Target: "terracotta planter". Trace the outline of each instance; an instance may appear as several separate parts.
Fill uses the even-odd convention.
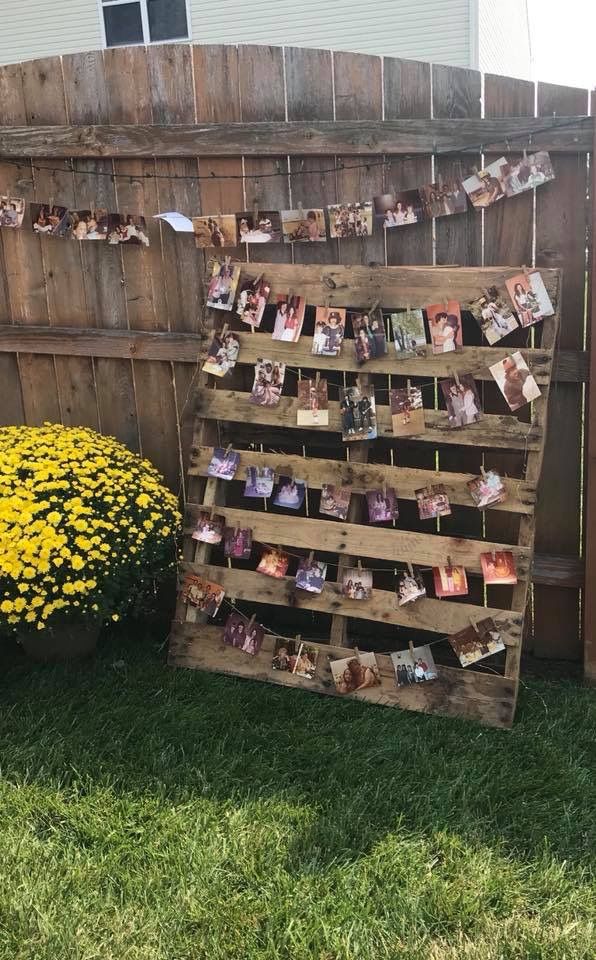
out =
[[[41,662],[62,662],[81,659],[91,656],[95,651],[102,624],[94,622],[76,622],[55,630],[28,631],[19,637],[20,643],[27,654],[31,659]]]

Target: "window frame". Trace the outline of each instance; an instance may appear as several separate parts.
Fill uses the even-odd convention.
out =
[[[103,49],[114,49],[127,46],[145,46],[175,43],[186,43],[192,41],[192,32],[190,0],[185,0],[187,27],[187,36],[165,40],[150,40],[150,33],[147,0],[106,0],[97,0]],[[122,5],[135,3],[140,6],[141,19],[143,34],[143,40],[126,44],[120,44],[108,46],[107,42],[105,22],[103,11],[108,8]]]

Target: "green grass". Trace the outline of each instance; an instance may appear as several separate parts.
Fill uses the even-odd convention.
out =
[[[591,872],[595,814],[593,735],[596,712],[594,692],[570,682],[527,682],[513,732],[488,730],[465,722],[428,717],[194,672],[167,669],[156,645],[113,641],[92,664],[55,668],[34,667],[12,656],[0,682],[0,958],[6,960],[379,960],[402,957],[408,960],[592,960],[596,954],[595,889]]]

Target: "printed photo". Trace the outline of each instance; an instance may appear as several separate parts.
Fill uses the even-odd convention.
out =
[[[253,621],[250,621],[236,613],[232,613],[228,618],[224,628],[223,643],[235,647],[250,655],[255,656],[261,648],[264,637],[264,630],[262,626]]]
[[[481,566],[485,584],[490,585],[494,584],[507,585],[515,585],[518,581],[515,562],[512,551],[497,551],[490,553],[484,553],[480,555]]]
[[[424,221],[425,217],[421,196],[417,189],[401,191],[395,195],[390,194],[373,197],[375,216],[385,229]]]
[[[314,679],[317,664],[318,652],[317,648],[303,642],[300,645],[295,663],[292,672],[297,676],[310,680]]]
[[[224,555],[227,558],[242,559],[246,560],[250,559],[252,550],[252,530],[249,528],[239,528],[225,527],[223,535],[224,543]]]
[[[68,211],[66,207],[62,206],[34,203],[29,204],[33,231],[37,234],[63,238],[67,236],[69,231],[69,222]]]
[[[528,403],[537,399],[542,394],[520,351],[517,351],[511,355],[489,367],[489,369],[511,410],[515,411]]]
[[[460,179],[450,179],[421,186],[419,190],[426,218],[436,218],[449,215],[465,213],[468,209],[467,196]]]
[[[346,310],[341,308],[316,307],[315,330],[313,339],[312,352],[315,355],[339,357],[345,330]]]
[[[305,214],[304,210],[286,210],[281,212],[281,219],[284,243],[309,242],[318,242],[327,240],[324,210],[319,208],[309,209]]]
[[[553,315],[554,309],[549,297],[543,280],[539,272],[534,271],[527,274],[520,274],[506,281],[506,287],[522,327],[527,327],[541,320],[545,317]]]
[[[371,440],[377,437],[376,409],[374,391],[374,387],[372,385],[361,389],[355,386],[342,389],[340,408],[342,424],[342,439],[347,442],[366,439]]]
[[[342,580],[342,593],[346,598],[354,600],[368,600],[371,598],[373,589],[373,580],[372,571],[357,567],[353,567],[344,569]]]
[[[236,363],[240,349],[240,344],[237,335],[228,330],[224,336],[215,334],[208,350],[206,360],[202,368],[203,371],[219,377],[223,377],[233,369]]]
[[[501,636],[492,618],[487,618],[478,622],[475,628],[471,625],[452,635],[448,639],[462,666],[465,667],[505,649]]]
[[[300,560],[295,580],[296,587],[305,591],[320,594],[323,589],[326,577],[327,568],[327,564],[321,561],[311,561],[307,558]]]
[[[451,508],[447,493],[443,484],[435,484],[426,487],[417,489],[415,493],[420,519],[430,519],[442,516],[447,516],[451,514]]]
[[[297,342],[300,336],[304,320],[306,303],[304,297],[293,295],[289,296],[277,296],[277,308],[272,339],[289,342]]]
[[[257,283],[250,279],[242,284],[236,309],[237,314],[243,322],[247,323],[254,328],[259,328],[269,296],[271,288],[269,283],[260,278]]]
[[[551,163],[549,153],[545,151],[539,151],[534,154],[525,155],[516,163],[507,163],[503,171],[504,189],[507,197],[514,196],[555,179],[555,173]]]
[[[429,305],[426,309],[429,325],[433,354],[437,354],[462,350],[462,328],[460,306],[457,301],[450,300],[443,303]]]
[[[213,515],[208,511],[200,511],[195,529],[192,534],[192,538],[198,541],[216,545],[222,541],[225,519],[223,515]]]
[[[399,517],[396,490],[392,487],[386,487],[384,490],[380,489],[368,491],[366,495],[369,522],[373,523],[393,521]]]
[[[216,215],[191,218],[197,247],[202,249],[209,248],[237,247],[237,231],[236,218],[234,214]]]
[[[383,317],[376,311],[374,314],[353,314],[351,317],[354,335],[355,354],[357,361],[361,364],[372,358],[383,357],[387,352],[387,345]]]
[[[257,571],[277,579],[283,578],[288,570],[290,557],[285,553],[273,548],[264,548],[261,557],[260,561],[257,567]]]
[[[322,379],[318,380],[299,380],[297,386],[297,426],[328,426],[329,422],[328,397],[328,389],[327,380]]]
[[[286,476],[280,476],[278,485],[273,500],[274,505],[297,510],[302,506],[305,498],[306,486],[304,481]]]
[[[225,591],[223,587],[217,583],[211,582],[200,576],[192,574],[188,574],[183,580],[182,599],[196,607],[210,617],[214,617],[217,613],[225,595]]]
[[[236,213],[236,219],[239,243],[262,243],[281,242],[281,219],[278,211],[260,211],[257,220],[251,212]]]
[[[275,642],[273,658],[271,664],[272,670],[293,673],[297,659],[300,643],[293,639],[277,638]]]
[[[413,647],[411,652],[407,650],[391,653],[391,658],[395,674],[396,682],[398,687],[406,687],[413,684],[433,680],[437,678],[436,666],[429,645]]]
[[[450,565],[433,567],[433,578],[436,597],[457,596],[467,595],[468,588],[466,572],[464,566]]]
[[[394,436],[415,436],[425,432],[425,426],[422,391],[420,387],[390,389],[390,405],[392,420],[392,427]]]
[[[274,406],[278,404],[281,396],[285,373],[285,364],[267,359],[258,359],[255,368],[255,377],[251,394],[249,399],[252,404],[267,406]]]
[[[143,216],[132,214],[126,214],[112,213],[108,215],[108,243],[112,245],[122,244],[141,245],[148,247],[150,243],[147,228],[146,221]]]
[[[417,309],[391,314],[391,320],[393,336],[397,359],[407,359],[426,356],[426,336],[424,322],[424,316],[422,310]]]
[[[378,667],[374,653],[360,653],[356,656],[330,662],[330,666],[337,693],[342,695],[356,692],[360,690],[380,685],[381,681]]]
[[[244,492],[244,497],[249,497],[268,498],[272,494],[275,478],[275,474],[273,468],[265,467],[250,466],[246,468],[246,482]]]
[[[25,210],[25,200],[21,198],[10,197],[6,195],[0,195],[0,227],[15,228],[20,228],[23,222]]]
[[[469,309],[479,325],[481,330],[489,344],[492,345],[499,341],[509,333],[518,328],[518,324],[514,315],[510,308],[504,301],[496,287],[488,287],[484,295],[469,303]]]
[[[463,374],[458,377],[459,383],[453,376],[439,381],[446,404],[449,424],[451,428],[459,428],[479,421],[482,415],[482,408],[476,385],[473,376],[469,374]]]
[[[232,480],[238,467],[240,459],[240,454],[230,449],[218,448],[214,448],[213,455],[208,467],[207,476],[228,480]]]
[[[212,267],[212,274],[207,293],[207,306],[215,309],[219,309],[228,311],[232,310],[235,296],[240,276],[240,266],[227,263],[220,264],[216,261]]]
[[[402,606],[406,604],[417,600],[426,596],[426,589],[421,576],[413,570],[414,573],[404,572],[399,579],[397,587],[397,596],[398,606]]]
[[[474,207],[478,209],[485,208],[504,198],[504,184],[502,178],[502,168],[508,164],[505,158],[501,157],[482,170],[475,173],[463,181],[463,187]]]
[[[475,504],[479,509],[482,509],[496,503],[500,503],[505,501],[508,496],[500,475],[496,470],[490,469],[467,483],[468,489]]]
[[[87,210],[69,211],[69,234],[71,239],[78,240],[106,240],[108,233],[108,210],[103,209]]]
[[[364,202],[363,203],[343,204],[332,205],[328,206],[330,229],[331,238],[349,239],[369,236],[373,233],[372,214],[372,202]]]
[[[346,521],[351,497],[351,487],[347,486],[339,486],[327,484],[323,484],[321,494],[319,511],[322,514],[334,517]]]

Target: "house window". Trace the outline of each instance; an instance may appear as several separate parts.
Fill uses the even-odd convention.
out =
[[[110,47],[131,44],[146,44],[189,39],[189,22],[187,0],[101,0],[101,7],[105,40],[105,46]]]

